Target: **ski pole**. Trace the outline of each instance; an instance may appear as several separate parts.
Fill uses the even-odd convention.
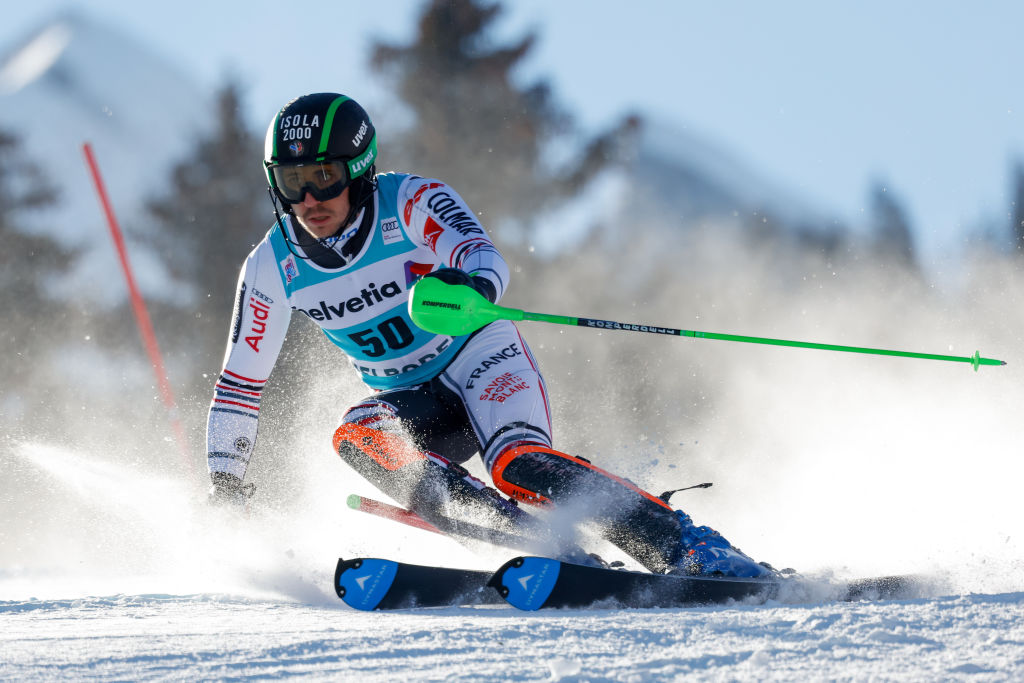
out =
[[[468,334],[492,322],[499,320],[522,321],[535,321],[605,330],[619,330],[717,340],[844,352],[969,363],[977,370],[982,365],[1006,365],[1005,361],[981,357],[977,350],[973,356],[956,356],[786,340],[749,336],[685,330],[646,324],[633,324],[588,318],[535,313],[493,304],[467,285],[449,285],[436,278],[425,278],[415,284],[409,302],[410,315],[418,326],[430,332],[455,336]]]

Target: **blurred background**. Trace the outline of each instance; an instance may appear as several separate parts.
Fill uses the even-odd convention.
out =
[[[0,281],[0,453],[3,562],[24,562],[57,534],[67,543],[133,545],[132,535],[88,524],[104,488],[82,488],[89,466],[120,474],[114,491],[170,478],[205,487],[205,416],[224,351],[239,265],[274,221],[260,162],[265,129],[280,106],[301,93],[336,90],[361,101],[378,126],[381,170],[409,171],[450,182],[474,209],[516,273],[506,304],[531,310],[709,331],[968,356],[977,349],[1010,365],[973,372],[967,365],[522,325],[552,391],[557,447],[587,457],[656,491],[714,480],[708,491],[678,494],[674,501],[760,558],[805,567],[842,564],[895,571],[922,563],[955,567],[998,559],[1020,566],[1020,423],[1024,276],[1024,91],[1019,87],[1024,7],[1016,3],[759,3],[394,0],[383,9],[363,3],[178,2],[147,7],[121,0],[76,3],[39,1],[7,5],[0,35]],[[330,437],[346,407],[367,394],[340,353],[305,319],[295,321],[263,402],[260,437],[247,479],[259,484],[258,505],[302,511],[361,486],[330,451]],[[81,144],[91,142],[108,186],[157,335],[178,407],[169,417],[136,327],[120,266],[82,156]],[[187,448],[175,443],[173,420],[184,426]]]

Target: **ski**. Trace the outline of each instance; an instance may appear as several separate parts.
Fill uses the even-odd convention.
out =
[[[358,558],[349,560],[339,559],[335,570],[334,587],[339,598],[353,608],[366,611],[486,604],[502,604],[501,596],[486,586],[493,572],[411,564],[378,558]]]
[[[759,604],[775,598],[790,599],[802,595],[803,580],[799,577],[746,578],[663,575],[575,564],[538,556],[521,556],[508,561],[495,572],[412,564],[377,558],[338,559],[333,585],[337,594],[350,607],[367,611],[507,603],[519,609],[610,607],[625,608],[691,607],[740,602]],[[913,597],[923,580],[919,577],[897,575],[860,579],[833,586],[827,599],[845,601],[896,599]],[[811,590],[807,599],[820,600],[822,596],[812,597],[817,591]],[[816,582],[808,581],[806,587],[814,588]]]
[[[802,579],[796,577],[739,578],[735,577],[664,575],[572,564],[542,557],[514,557],[497,570],[489,583],[511,606],[529,611],[552,607],[573,608],[600,606],[635,608],[707,606],[732,602],[761,603],[782,596],[784,588],[798,588]],[[916,581],[913,577],[889,576],[852,581],[838,587],[837,599],[844,601],[894,599],[911,595]]]
[[[490,583],[511,606],[530,611],[550,607],[586,607],[602,603],[622,607],[644,608],[649,607],[673,607],[715,604],[736,600],[752,599],[762,602],[776,596],[780,581],[773,579],[675,576],[578,565],[541,557],[514,557],[496,571]]]

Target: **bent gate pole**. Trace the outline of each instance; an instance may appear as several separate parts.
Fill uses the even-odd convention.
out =
[[[112,236],[129,292],[135,318],[158,384],[163,402],[168,412],[170,422],[182,458],[188,468],[189,474],[196,475],[196,466],[189,454],[188,442],[178,414],[175,400],[148,312],[132,271],[124,239],[108,196],[90,143],[86,142],[83,146],[84,155]]]

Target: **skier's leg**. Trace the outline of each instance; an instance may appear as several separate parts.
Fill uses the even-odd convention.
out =
[[[483,450],[484,463],[498,489],[517,500],[532,503],[558,502],[560,518],[571,524],[586,521],[597,521],[607,537],[650,569],[664,572],[679,559],[680,523],[669,506],[631,484],[579,459],[551,449],[551,423],[545,386],[533,356],[512,322],[496,322],[482,329],[438,379],[453,392],[461,396]],[[578,507],[571,504],[577,500],[582,502]]]
[[[384,493],[436,525],[444,528],[446,521],[461,519],[511,530],[517,519],[528,516],[459,465],[473,455],[479,447],[475,437],[468,429],[460,402],[439,385],[427,384],[412,388],[379,393],[359,403],[348,411],[334,436],[334,448],[349,465]]]
[[[758,573],[757,565],[743,555],[732,565],[716,558],[734,552],[726,541],[706,527],[694,528],[689,518],[640,488],[585,461],[551,449],[551,422],[545,385],[533,356],[512,322],[494,322],[478,332],[438,380],[462,398],[478,440],[483,444],[483,461],[498,489],[515,499],[529,502],[558,504],[560,515],[569,522],[595,522],[604,536],[648,568],[658,572],[680,569],[690,572]]]
[[[498,489],[517,500],[540,505],[554,504],[573,513],[575,517],[596,521],[604,537],[649,569],[656,572],[676,571],[689,574],[723,574],[733,576],[763,576],[771,571],[733,547],[724,537],[708,527],[696,527],[686,513],[674,510],[665,502],[625,480],[595,466],[585,460],[540,445],[524,443],[511,445],[495,457],[491,471],[493,480]]]
[[[475,333],[459,355],[437,379],[460,399],[465,414],[479,443],[485,469],[490,470],[494,457],[513,443],[528,442],[551,446],[551,422],[548,398],[543,378],[529,349],[511,322],[501,321],[488,325]]]
[[[605,537],[643,565],[655,572],[667,571],[679,563],[681,552],[679,520],[670,506],[626,480],[605,471],[584,460],[538,444],[511,444],[496,457],[490,470],[496,487],[516,500],[539,505],[555,505],[579,520],[588,520],[596,522]]]
[[[342,457],[380,489],[430,520],[438,515],[450,516],[454,509],[478,510],[481,501],[488,510],[495,504],[480,494],[483,483],[455,469],[450,461],[464,462],[480,444],[485,466],[499,489],[516,499],[537,503],[556,502],[570,521],[594,521],[610,540],[653,571],[675,570],[739,573],[746,570],[724,565],[715,555],[730,554],[730,545],[709,529],[694,527],[687,517],[640,488],[585,461],[551,449],[551,424],[544,382],[527,347],[512,324],[499,321],[477,332],[449,368],[431,383],[418,388],[377,394],[350,411],[334,442]],[[405,421],[419,449],[413,456],[402,451],[401,444],[369,438],[347,423],[395,434]],[[577,554],[570,540],[558,541],[570,553]],[[423,452],[439,450],[449,461]],[[497,519],[515,519],[515,511]],[[476,437],[468,436],[467,421]]]

